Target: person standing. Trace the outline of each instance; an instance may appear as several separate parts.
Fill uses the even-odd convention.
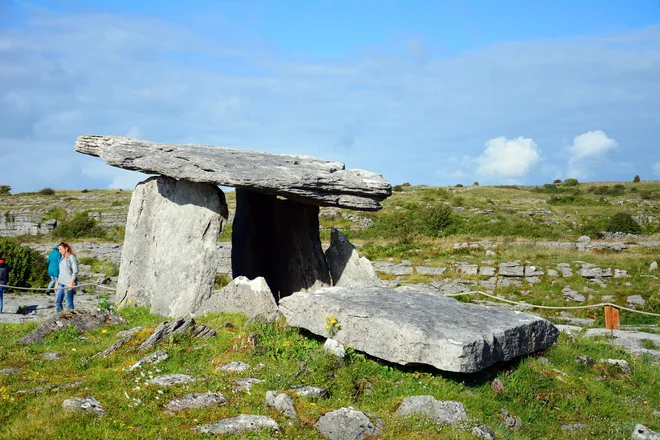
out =
[[[50,280],[46,291],[46,295],[50,295],[53,291],[53,289],[56,285],[59,275],[59,265],[61,257],[58,247],[56,244],[48,256],[47,260],[48,264],[48,273]]]
[[[56,303],[56,311],[60,313],[63,309],[62,301],[66,297],[66,304],[67,308],[73,310],[74,308],[73,298],[75,294],[74,286],[77,280],[78,268],[78,263],[73,250],[69,244],[65,242],[58,243],[58,250],[61,256],[59,263],[59,277],[57,281]]]
[[[3,300],[4,292],[9,281],[9,268],[2,256],[0,256],[0,315],[3,311]]]

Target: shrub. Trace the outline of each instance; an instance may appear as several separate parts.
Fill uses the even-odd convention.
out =
[[[607,223],[606,227],[606,231],[611,232],[618,232],[634,234],[638,234],[641,232],[641,228],[639,224],[635,221],[629,213],[624,212],[620,212],[615,214],[611,217]]]
[[[553,182],[554,185],[558,185],[562,183],[562,180],[560,179],[555,179]]]
[[[640,177],[639,175],[635,175],[633,179],[633,183],[637,183],[641,181]]]
[[[42,195],[48,195],[48,196],[56,194],[55,193],[55,191],[51,188],[42,188],[38,193]]]
[[[473,186],[479,186],[479,182],[475,181],[473,184]]]
[[[62,239],[91,238],[101,238],[105,237],[106,233],[102,227],[98,225],[96,220],[89,217],[87,210],[79,213],[74,214],[73,218],[68,219],[61,222],[58,225],[52,232],[54,236]]]
[[[11,186],[7,185],[0,185],[0,194],[10,194],[11,188]]]
[[[42,221],[54,219],[59,222],[65,220],[67,216],[67,213],[65,209],[60,207],[54,207],[49,209],[49,210],[42,214]]]
[[[403,187],[409,187],[412,185],[408,182],[404,182],[404,183],[400,185]]]
[[[568,178],[563,181],[562,185],[565,186],[569,187],[576,186],[579,184],[578,180],[575,178]]]
[[[392,191],[396,192],[400,192],[404,190],[403,189],[402,185],[395,185],[394,187],[393,185]]]
[[[460,184],[456,184],[455,187],[463,187],[463,185],[459,183]]]
[[[44,287],[47,283],[48,279],[47,272],[47,264],[46,259],[41,256],[39,252],[27,246],[22,246],[18,240],[8,237],[0,237],[0,254],[6,261],[10,268],[9,281],[9,285],[21,287]]]

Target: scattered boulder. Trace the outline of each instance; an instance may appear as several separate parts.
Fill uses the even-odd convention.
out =
[[[80,333],[109,324],[124,324],[125,320],[115,314],[83,309],[76,309],[54,314],[53,316],[47,319],[36,329],[17,341],[19,344],[30,344],[42,342],[45,336],[53,332],[66,329],[69,325],[74,326]]]
[[[511,415],[506,409],[501,409],[500,414],[503,419],[503,423],[506,428],[512,431],[516,431],[522,427],[522,422],[520,418],[516,416]]]
[[[199,183],[162,176],[154,176],[138,184],[133,192],[127,218],[125,237],[117,285],[116,304],[123,306],[132,303],[150,308],[151,313],[172,317],[188,316],[196,311],[211,294],[218,265],[217,238],[228,218],[228,210],[224,194],[217,186],[206,183]]]
[[[345,235],[333,227],[331,230],[331,243],[325,254],[333,283],[336,286],[381,286],[382,284],[371,262],[365,257],[360,257],[357,251]]]
[[[298,418],[297,412],[294,407],[293,401],[291,397],[284,393],[280,393],[275,391],[267,391],[265,401],[266,405],[275,408],[279,412],[290,418]]]
[[[595,365],[596,361],[592,358],[586,355],[583,355],[576,357],[575,362],[584,364],[588,366],[591,366]]]
[[[565,299],[571,301],[584,302],[585,300],[585,296],[581,294],[567,286],[566,286],[562,289],[562,293]]]
[[[324,344],[324,351],[333,355],[340,358],[344,358],[346,355],[344,345],[337,341],[333,339],[327,339]]]
[[[524,277],[524,267],[518,263],[514,262],[505,262],[499,264],[499,275],[505,277]]]
[[[197,379],[192,376],[184,374],[171,374],[169,375],[158,376],[149,380],[148,383],[157,385],[162,386],[169,386],[196,381]]]
[[[245,314],[250,319],[260,317],[269,322],[275,321],[281,316],[273,295],[264,277],[258,277],[250,281],[246,276],[238,276],[222,289],[213,293],[200,307],[195,314],[199,316],[209,313],[226,312],[237,312]]]
[[[303,385],[290,387],[289,390],[295,393],[299,396],[305,398],[315,398],[317,399],[330,397],[327,389],[313,386]]]
[[[622,373],[627,374],[632,374],[632,369],[630,365],[626,360],[618,359],[601,359],[600,358],[599,363],[612,365],[618,368]]]
[[[232,380],[236,391],[245,391],[249,392],[252,386],[256,384],[262,383],[265,381],[255,378],[240,378]]]
[[[640,424],[637,424],[634,429],[632,435],[632,440],[660,440],[660,433],[651,430],[645,426]]]
[[[467,413],[463,404],[455,401],[440,401],[429,395],[421,395],[419,396],[413,396],[405,398],[397,410],[397,414],[403,416],[407,416],[415,414],[423,414],[427,415],[432,419],[434,423],[439,424],[454,425],[463,420],[467,419]]]
[[[368,436],[376,436],[381,434],[382,430],[382,422],[374,424],[366,414],[351,407],[346,407],[326,413],[313,425],[326,438],[332,440],[361,440]]]
[[[197,324],[192,318],[186,319],[181,318],[171,321],[166,321],[158,325],[155,329],[152,335],[139,346],[138,351],[144,351],[150,349],[164,340],[168,340],[170,336],[178,334],[187,334],[193,338],[207,339],[216,335],[216,330],[202,324]]]
[[[203,393],[190,393],[181,398],[176,398],[169,402],[166,407],[167,410],[172,413],[176,413],[186,409],[203,408],[226,404],[227,400],[221,393],[205,392]]]
[[[353,288],[329,287],[310,293],[301,291],[280,301],[280,309],[291,326],[303,328],[318,335],[327,336],[326,316],[334,313],[340,326],[333,338],[346,345],[376,357],[403,365],[412,364],[427,364],[442,370],[458,372],[477,372],[499,361],[504,361],[548,347],[554,343],[559,332],[550,322],[536,316],[494,307],[463,303],[451,298],[435,294],[429,294],[409,289],[398,291],[384,287]]]
[[[218,370],[230,372],[242,372],[247,370],[251,368],[250,365],[242,361],[233,361],[229,363],[224,365],[222,365],[217,367],[216,370]]]
[[[101,417],[105,415],[105,411],[102,407],[100,403],[93,397],[90,396],[85,398],[73,398],[65,400],[62,404],[62,408],[75,412],[85,412],[93,414]]]
[[[130,367],[129,366],[129,371],[139,368],[143,365],[148,364],[154,364],[168,359],[169,357],[168,353],[162,350],[159,350],[141,359],[136,363]]]
[[[643,307],[645,306],[646,302],[644,298],[640,295],[630,295],[632,296],[628,296],[626,302],[628,307],[635,308],[636,306]]]
[[[248,431],[253,431],[268,428],[279,431],[279,426],[276,421],[269,417],[256,415],[246,415],[242,414],[236,417],[221,420],[214,424],[200,425],[192,428],[202,433],[211,434],[239,434]]]
[[[494,431],[489,428],[485,426],[477,426],[472,428],[471,432],[473,436],[486,440],[496,440],[496,434]]]

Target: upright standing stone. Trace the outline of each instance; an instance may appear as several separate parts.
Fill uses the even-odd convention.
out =
[[[335,228],[331,228],[331,243],[325,254],[332,278],[333,286],[382,286],[382,283],[370,261],[365,257],[360,257],[355,248],[348,240],[346,236]]]
[[[127,220],[125,239],[121,260],[116,299],[118,305],[134,304],[149,307],[152,313],[173,317],[190,316],[211,294],[218,264],[217,239],[228,216],[228,211],[224,194],[217,186],[205,183],[195,183],[158,175],[138,184],[133,192]]]
[[[232,236],[232,272],[234,277],[243,276],[252,279],[261,276],[265,278],[276,300],[298,291],[313,291],[321,287],[330,285],[330,276],[321,245],[319,231],[318,206],[304,204],[289,200],[282,200],[274,196],[246,190],[236,189],[236,211],[233,223]]]

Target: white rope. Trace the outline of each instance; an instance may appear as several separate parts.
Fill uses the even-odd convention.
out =
[[[587,309],[605,306],[609,306],[635,313],[643,314],[651,316],[660,317],[660,314],[642,311],[629,308],[610,303],[602,303],[580,306],[550,306],[536,305],[520,302],[513,301],[502,298],[480,291],[471,291],[454,294],[445,294],[445,296],[452,297],[475,294],[479,294],[501,301],[515,305],[533,308],[559,310],[582,309]]]
[[[28,288],[15,286],[5,285],[1,285],[0,283],[0,287],[8,289],[16,290],[37,291],[45,291],[58,290],[57,286],[49,289],[50,288]],[[86,283],[82,284],[78,284],[73,287],[73,289],[80,287],[93,285],[97,285],[97,283]]]

